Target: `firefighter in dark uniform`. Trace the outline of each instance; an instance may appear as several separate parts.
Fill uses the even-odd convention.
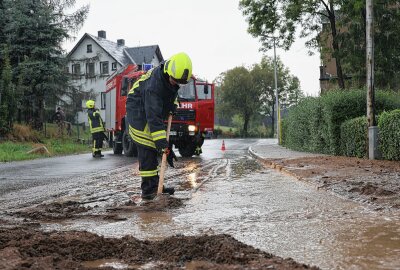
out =
[[[158,170],[158,162],[157,158],[158,154],[166,153],[169,165],[173,168],[173,159],[177,159],[166,139],[166,129],[164,122],[169,113],[173,113],[176,109],[179,84],[187,84],[192,74],[192,61],[186,53],[178,53],[156,67],[150,70],[134,83],[129,92],[126,104],[126,108],[129,127],[129,133],[136,145],[138,150],[139,169],[142,180],[141,185],[143,199],[153,199],[156,195],[159,181]],[[173,194],[175,189],[163,187],[163,193]]]
[[[86,103],[86,107],[88,108],[87,113],[88,111],[88,119],[89,123],[90,131],[92,135],[93,146],[92,151],[93,157],[98,158],[105,156],[101,154],[101,148],[102,150],[104,136],[105,136],[103,132],[105,131],[104,124],[99,111],[95,106],[95,102],[92,100],[88,100]]]

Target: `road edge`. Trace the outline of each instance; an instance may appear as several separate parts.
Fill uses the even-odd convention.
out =
[[[281,173],[295,178],[298,180],[304,180],[303,178],[288,170],[283,166],[277,163],[276,163],[271,159],[264,158],[262,157],[254,151],[253,152],[252,146],[249,146],[248,151],[251,156],[259,161],[263,163],[264,166],[268,168],[273,169]],[[317,189],[319,189],[319,188],[316,184]]]

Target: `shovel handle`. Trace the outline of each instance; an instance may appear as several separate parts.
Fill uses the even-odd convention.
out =
[[[163,185],[164,181],[165,173],[167,158],[167,154],[165,153],[163,153],[162,158],[160,172],[159,180],[158,189],[157,193],[158,195],[162,193]],[[169,142],[169,138],[172,120],[172,115],[170,114],[168,118],[168,122],[167,126],[166,137],[167,142]]]

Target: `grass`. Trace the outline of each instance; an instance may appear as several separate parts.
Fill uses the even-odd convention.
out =
[[[223,131],[224,132],[235,132],[237,128],[234,127],[224,126],[215,125],[214,129],[215,127],[215,129],[219,129]]]
[[[46,139],[43,144],[31,143],[26,142],[22,143],[18,142],[12,142],[8,141],[0,144],[0,162],[5,162],[27,160],[45,157],[49,157],[54,156],[71,154],[80,153],[90,152],[91,150],[89,146],[85,144],[76,143],[71,139]],[[45,145],[48,150],[51,154],[28,154],[29,151],[41,145]]]
[[[67,136],[65,131],[63,138],[57,138],[57,125],[46,123],[46,133],[42,131],[42,132],[35,131],[27,126],[16,124],[12,133],[8,135],[8,140],[4,141],[0,144],[0,162],[7,162],[14,161],[29,160],[38,158],[72,154],[90,152],[92,147],[87,144],[78,143],[77,128],[76,126],[73,127],[73,131],[71,135]],[[47,146],[46,147],[51,154],[28,154],[29,151],[41,145]],[[91,139],[91,135],[87,127],[84,132],[80,126],[80,131],[79,138],[88,141]]]
[[[34,158],[42,157],[41,155],[33,154],[27,154],[28,151],[32,149],[31,145],[28,143],[19,143],[9,142],[5,142],[0,144],[0,162],[15,161],[31,159],[36,159]]]

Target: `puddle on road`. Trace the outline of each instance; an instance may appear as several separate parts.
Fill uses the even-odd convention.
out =
[[[226,233],[240,241],[255,247],[282,257],[291,257],[297,261],[327,269],[400,269],[400,216],[389,212],[375,212],[353,202],[342,199],[327,192],[318,190],[304,183],[270,170],[262,170],[254,160],[236,155],[230,159],[228,154],[226,159],[216,159],[199,164],[190,161],[190,171],[182,165],[180,170],[169,172],[169,184],[179,184],[177,196],[189,188],[193,190],[182,207],[168,209],[167,211],[137,211],[117,210],[112,212],[123,219],[111,222],[91,219],[74,221],[67,225],[48,224],[46,230],[58,229],[79,230],[86,230],[102,235],[119,237],[131,235],[139,239],[157,240],[178,234],[189,235]]]

